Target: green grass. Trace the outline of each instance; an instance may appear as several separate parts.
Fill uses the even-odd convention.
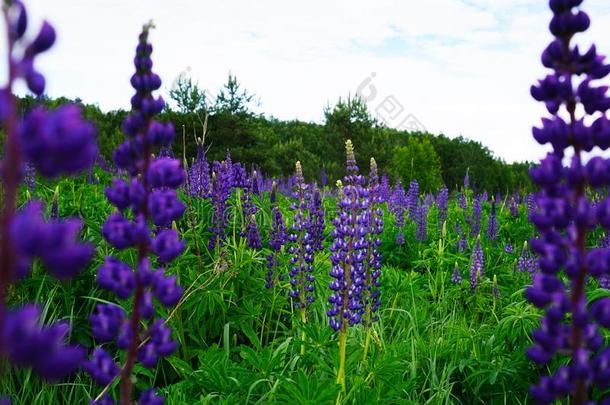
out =
[[[482,238],[485,255],[485,278],[475,293],[469,291],[468,274],[470,252],[456,253],[453,223],[463,220],[463,212],[451,201],[446,241],[441,241],[434,208],[429,214],[428,243],[416,243],[414,223],[406,226],[406,246],[394,245],[396,231],[392,217],[386,214],[386,229],[383,235],[382,303],[379,322],[374,325],[368,359],[362,362],[365,333],[361,326],[349,329],[345,394],[337,401],[340,389],[336,384],[338,337],[327,324],[326,313],[330,262],[326,251],[315,256],[316,298],[306,325],[293,324],[292,306],[282,285],[270,290],[264,288],[267,250],[252,251],[239,236],[239,210],[230,216],[235,219],[228,230],[227,254],[221,263],[207,248],[210,206],[207,201],[193,199],[194,230],[185,216],[177,226],[188,243],[186,251],[167,271],[177,274],[185,290],[184,298],[174,311],[157,307],[158,314],[167,317],[181,348],[172,356],[161,361],[155,370],[135,369],[137,393],[154,384],[167,399],[166,404],[459,404],[527,404],[529,387],[544,371],[527,360],[523,350],[531,343],[529,335],[539,322],[540,312],[524,301],[524,290],[531,276],[514,272],[522,243],[533,234],[523,206],[518,219],[509,218],[508,209],[499,211],[500,239],[494,245]],[[116,253],[101,238],[100,225],[112,209],[103,197],[103,186],[110,178],[100,171],[101,185],[89,185],[82,179],[59,181],[61,216],[78,215],[86,221],[83,236],[97,246],[97,254],[90,267],[72,281],[61,284],[50,277],[37,264],[31,276],[10,290],[11,305],[29,301],[42,303],[46,322],[63,319],[72,323],[71,341],[93,347],[87,318],[97,301],[114,301],[112,295],[95,287],[95,270],[106,255]],[[15,404],[85,404],[100,391],[83,372],[57,385],[47,385],[28,371],[5,369],[0,380],[0,393],[9,394]],[[256,203],[263,208],[257,215],[262,236],[266,240],[270,221],[268,196]],[[55,184],[38,183],[34,196],[50,203]],[[464,281],[460,286],[449,283],[455,261],[460,267]],[[491,294],[493,274],[497,276],[502,297],[497,299]],[[334,209],[332,198],[325,198],[328,225]],[[504,254],[504,243],[510,240],[515,247],[515,254]],[[280,197],[280,203],[287,218],[289,201]],[[482,226],[485,230],[489,207],[486,203]],[[124,259],[133,264],[133,256],[121,254]],[[302,343],[307,347],[304,355],[299,354]],[[198,258],[195,238],[202,255]]]

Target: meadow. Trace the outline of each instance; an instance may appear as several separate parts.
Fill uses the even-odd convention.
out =
[[[231,76],[211,114],[197,115],[202,135],[193,137],[195,156],[187,155],[186,128],[179,139],[169,106],[159,94],[163,81],[153,70],[152,21],[144,25],[136,43],[130,113],[122,113],[121,138],[117,138],[117,120],[107,126],[90,120],[82,104],[45,99],[46,80],[34,61],[54,46],[56,30],[45,20],[34,35],[28,35],[28,13],[22,0],[4,0],[2,9],[7,29],[7,85],[0,90],[0,116],[3,143],[0,236],[0,404],[160,405],[165,404],[524,404],[529,403],[610,404],[610,196],[610,161],[601,152],[610,148],[609,87],[596,83],[610,74],[610,67],[595,46],[581,48],[572,42],[591,22],[578,0],[550,0],[552,41],[542,53],[541,62],[550,72],[530,88],[531,97],[544,104],[548,115],[532,130],[535,141],[551,147],[538,164],[506,164],[491,157],[485,147],[459,139],[454,145],[479,152],[474,173],[463,158],[452,167],[451,140],[414,133],[407,142],[386,142],[392,135],[367,119],[353,121],[352,113],[367,115],[362,102],[339,103],[324,126],[290,124],[321,135],[311,144],[324,144],[324,131],[333,131],[326,165],[315,167],[322,160],[286,162],[292,144],[265,133],[278,147],[271,162],[256,163],[260,145],[238,135],[248,133],[241,124],[264,126],[265,119],[248,113],[243,105],[251,99]],[[226,151],[209,158],[208,126],[226,120],[232,125]],[[20,99],[13,94],[17,83],[23,83],[35,97]],[[382,166],[375,161],[376,141],[384,140]],[[245,163],[231,154],[233,140],[240,156],[249,156]],[[201,94],[187,86],[187,99]],[[349,125],[362,130],[352,140]],[[271,120],[276,130],[286,124]]]
[[[396,245],[395,218],[384,206],[385,227],[381,237],[382,270],[381,305],[368,356],[363,360],[365,328],[355,327],[348,335],[347,391],[339,403],[511,403],[527,403],[529,385],[541,372],[526,359],[525,348],[531,344],[530,334],[539,322],[540,312],[525,301],[524,290],[531,282],[531,274],[517,270],[523,244],[535,232],[527,219],[527,204],[518,204],[518,216],[512,217],[508,204],[498,203],[499,237],[494,241],[484,237],[492,201],[483,203],[481,240],[485,259],[485,277],[473,292],[470,287],[471,251],[477,237],[468,237],[468,248],[460,253],[454,225],[460,222],[469,233],[465,220],[472,215],[473,190],[465,189],[470,209],[459,208],[460,192],[450,197],[445,237],[434,204],[428,214],[427,238],[423,243],[416,240],[416,222],[408,219],[404,229],[405,245]],[[230,200],[226,248],[222,257],[207,249],[212,207],[209,199],[181,196],[190,203],[189,212],[176,226],[187,242],[186,252],[168,269],[185,288],[183,300],[171,312],[159,309],[174,330],[180,348],[152,371],[139,366],[135,372],[139,387],[157,386],[170,403],[288,403],[311,404],[334,403],[341,391],[336,382],[338,351],[337,336],[329,326],[326,316],[330,263],[328,250],[315,254],[316,297],[306,326],[294,322],[293,307],[287,294],[288,280],[271,289],[265,288],[270,212],[269,191],[253,198],[259,210],[257,221],[265,248],[252,250],[241,235],[243,220],[239,195],[243,190],[236,188]],[[60,217],[79,216],[85,220],[84,237],[99,249],[91,265],[69,283],[61,283],[48,276],[41,268],[35,268],[31,277],[15,287],[10,296],[14,302],[45,302],[45,320],[68,320],[72,325],[70,340],[93,347],[87,316],[93,312],[95,303],[112,299],[95,285],[95,271],[111,251],[100,235],[101,223],[113,210],[103,197],[103,185],[111,182],[110,174],[98,169],[95,173],[96,183],[89,183],[86,176],[73,180],[37,184],[31,193],[24,186],[21,197],[38,198],[52,205],[55,186],[60,189],[58,203]],[[28,371],[16,371],[4,376],[0,391],[14,394],[15,403],[80,403],[82,398],[95,398],[95,388],[83,372],[72,382],[49,387]],[[326,220],[324,245],[328,247],[336,200],[328,186],[323,200]],[[278,194],[278,204],[290,224],[291,197]],[[463,279],[459,284],[450,282],[456,262]],[[499,296],[492,294],[494,275],[500,292]],[[282,272],[286,273],[288,253],[284,250]],[[513,246],[511,254],[504,251],[509,244]],[[303,342],[307,348],[304,354],[299,351]]]

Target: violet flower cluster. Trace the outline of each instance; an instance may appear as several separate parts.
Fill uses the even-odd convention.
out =
[[[219,249],[223,247],[226,241],[227,211],[227,202],[231,194],[234,180],[234,168],[229,155],[222,163],[214,161],[213,167],[211,185],[211,199],[213,210],[210,229],[212,235],[208,243],[209,250]]]
[[[415,221],[417,213],[417,209],[419,202],[419,184],[417,180],[413,179],[410,184],[407,194],[406,199],[407,208],[409,216],[409,219]]]
[[[318,188],[314,187],[311,197],[309,207],[309,222],[311,226],[311,236],[314,252],[318,252],[323,251],[324,247],[323,247],[325,224],[325,213],[323,205],[322,196]]]
[[[367,225],[368,231],[366,236],[367,248],[367,255],[364,272],[365,275],[363,297],[364,312],[363,323],[365,326],[369,326],[378,319],[376,313],[380,305],[380,281],[382,262],[382,257],[379,248],[381,245],[381,236],[384,227],[383,212],[380,206],[383,202],[379,180],[378,169],[375,159],[371,157],[370,164],[370,170],[368,186],[368,207],[364,214],[367,220]]]
[[[472,208],[472,215],[470,219],[470,237],[474,238],[475,237],[480,234],[481,230],[482,206],[481,201],[481,196],[477,194],[474,198]]]
[[[283,280],[283,276],[278,274],[277,273],[276,269],[279,265],[280,253],[286,242],[287,234],[286,228],[282,212],[276,203],[276,186],[274,182],[270,196],[272,206],[271,213],[271,224],[269,232],[269,244],[271,251],[267,257],[267,273],[265,279],[265,288],[273,288],[278,282]]]
[[[492,200],[491,205],[491,209],[490,214],[488,220],[486,231],[487,237],[489,240],[493,241],[497,240],[499,231],[499,226],[497,216],[496,208],[496,204],[495,200]]]
[[[484,274],[484,254],[481,246],[480,237],[477,237],[471,256],[470,277],[470,287],[473,292],[477,287],[483,278]]]
[[[84,363],[84,368],[100,386],[106,387],[120,374],[120,395],[122,405],[130,404],[132,400],[132,372],[136,361],[147,368],[154,368],[159,360],[175,351],[177,343],[171,340],[171,331],[162,318],[155,319],[154,299],[169,309],[177,304],[182,294],[182,288],[177,283],[176,276],[164,275],[164,266],[154,269],[153,253],[159,265],[166,265],[180,255],[185,245],[171,225],[184,214],[185,206],[177,197],[176,189],[184,182],[185,174],[178,160],[166,157],[154,158],[153,151],[160,147],[172,145],[174,137],[173,125],[156,122],[155,117],[165,106],[163,99],[152,94],[161,87],[161,79],[152,70],[152,46],[148,40],[151,27],[148,23],[140,34],[134,61],[136,72],[130,80],[136,92],[131,101],[132,109],[123,126],[127,139],[117,147],[113,156],[115,164],[131,176],[128,180],[115,178],[111,187],[106,188],[106,197],[117,209],[102,226],[102,234],[111,246],[120,250],[133,248],[138,252],[134,267],[112,256],[107,257],[97,273],[97,282],[100,287],[113,293],[121,300],[133,298],[130,316],[123,308],[112,304],[98,304],[94,315],[90,317],[93,335],[99,344],[114,342],[119,349],[125,351],[124,365],[120,368],[108,350],[99,345],[94,351],[90,360]],[[142,392],[139,404],[160,403],[153,390]],[[104,404],[113,403],[109,394],[105,393],[94,402]]]
[[[608,86],[599,86],[596,81],[609,76],[610,66],[593,45],[585,52],[572,42],[574,35],[586,31],[591,23],[588,15],[579,8],[584,0],[551,0],[549,4],[553,14],[549,27],[554,39],[542,54],[542,64],[552,72],[530,88],[533,98],[544,103],[551,117],[542,119],[542,126],[533,129],[533,137],[541,144],[551,144],[552,150],[531,172],[531,179],[541,190],[534,195],[535,210],[530,207],[530,219],[541,235],[531,242],[532,249],[539,255],[540,272],[533,276],[533,285],[527,289],[527,297],[536,307],[546,310],[539,329],[533,332],[535,345],[526,352],[535,363],[546,365],[559,354],[569,356],[569,361],[557,368],[553,374],[542,377],[538,385],[532,386],[530,392],[535,402],[547,404],[570,396],[570,403],[578,405],[590,403],[593,388],[607,389],[609,385],[610,353],[599,330],[610,327],[610,298],[600,298],[588,305],[585,286],[589,277],[598,278],[609,273],[608,260],[610,253],[607,248],[587,248],[587,234],[599,225],[610,229],[610,198],[607,197],[594,208],[586,193],[588,187],[595,189],[609,185],[608,159],[592,155],[585,163],[583,153],[591,152],[596,147],[606,151],[610,146],[610,121],[606,115],[610,107],[610,98],[607,94]],[[568,281],[566,285],[560,272],[563,268]]]
[[[202,198],[208,198],[210,195],[210,169],[209,164],[205,155],[205,151],[203,141],[202,139],[197,139],[197,153],[194,162],[188,170],[188,184],[190,193],[194,196]]]
[[[458,265],[457,262],[456,262],[450,279],[453,284],[461,284],[462,280],[462,278],[460,270]]]
[[[389,204],[389,210],[394,214],[395,218],[395,227],[399,230],[396,238],[396,244],[400,245],[404,245],[405,241],[404,231],[405,221],[405,211],[407,203],[407,198],[403,187],[400,179],[398,179],[395,186],[394,190],[390,198]]]
[[[21,118],[17,112],[13,88],[17,81],[24,81],[29,89],[38,96],[44,94],[45,78],[35,68],[35,59],[53,46],[56,36],[54,28],[45,20],[37,34],[28,39],[26,33],[28,26],[28,16],[24,4],[18,0],[4,4],[3,11],[8,36],[7,61],[7,84],[0,89],[0,119],[5,141],[0,169],[3,195],[0,219],[0,360],[6,359],[16,367],[29,367],[47,380],[59,380],[77,369],[85,355],[83,348],[64,344],[70,328],[67,323],[59,322],[50,326],[41,326],[42,307],[31,303],[16,309],[8,309],[6,305],[7,291],[10,284],[28,275],[34,260],[39,260],[52,275],[61,280],[71,278],[88,264],[94,252],[93,246],[77,241],[82,223],[77,219],[45,221],[43,214],[43,204],[39,201],[30,201],[19,211],[16,206],[18,188],[24,178],[22,169],[24,161],[44,177],[53,178],[62,175],[71,175],[84,170],[92,164],[97,154],[94,126],[82,118],[80,109],[75,105],[68,105],[52,110],[36,107]]]
[[[425,242],[427,237],[427,208],[426,204],[421,203],[423,204],[419,204],[416,210],[416,214],[415,218],[416,224],[416,240],[420,242]]]
[[[365,186],[364,176],[360,175],[355,157],[352,143],[349,139],[346,143],[347,167],[346,175],[340,187],[337,202],[336,216],[333,221],[334,228],[331,234],[333,241],[330,247],[332,268],[329,275],[334,279],[328,284],[332,292],[328,300],[331,305],[327,312],[330,326],[336,331],[345,331],[348,326],[352,326],[361,322],[364,309],[362,295],[366,278],[366,262],[368,248],[367,237],[369,221],[368,208],[370,203],[369,191]]]
[[[243,191],[241,198],[243,220],[244,222],[241,236],[246,238],[247,246],[253,249],[262,249],[262,243],[255,214],[259,211],[253,200],[252,189],[247,186]]]
[[[538,269],[538,258],[530,252],[527,241],[525,241],[522,250],[519,257],[517,261],[517,271],[521,273],[522,272],[527,272],[531,274],[535,273]]]
[[[308,209],[310,205],[311,195],[307,184],[305,183],[300,162],[296,162],[296,182],[294,196],[297,200],[291,207],[294,213],[293,220],[288,239],[290,243],[288,251],[292,256],[290,260],[291,267],[289,271],[291,290],[289,294],[293,301],[293,305],[301,310],[304,314],[308,306],[315,300],[314,289],[314,283],[315,279],[313,273],[314,249],[311,219]]]
[[[438,216],[438,220],[437,223],[438,229],[441,229],[443,225],[447,220],[448,216],[449,191],[446,186],[443,185],[437,194],[436,199],[436,204]]]

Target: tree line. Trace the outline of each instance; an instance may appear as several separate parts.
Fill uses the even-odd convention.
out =
[[[324,124],[296,120],[285,121],[253,112],[256,97],[243,88],[234,76],[230,75],[228,80],[216,96],[212,98],[188,77],[180,77],[169,93],[173,103],[164,110],[160,118],[174,123],[177,137],[173,153],[181,158],[184,153],[190,163],[196,152],[196,138],[201,138],[207,125],[205,144],[208,160],[223,160],[229,150],[233,159],[249,166],[255,165],[267,176],[278,177],[292,175],[295,161],[300,160],[307,180],[320,180],[324,170],[330,183],[344,175],[344,147],[346,139],[351,139],[355,146],[359,165],[362,172],[368,172],[370,158],[374,156],[381,171],[388,173],[392,182],[400,178],[405,185],[415,178],[423,191],[436,191],[443,183],[450,189],[459,189],[467,172],[475,188],[492,192],[530,191],[532,187],[528,175],[530,163],[507,163],[497,157],[481,143],[461,137],[454,138],[425,132],[409,132],[390,128],[372,117],[365,103],[357,97],[347,97],[324,109]],[[41,102],[51,108],[67,102],[81,103],[85,116],[97,125],[99,150],[109,160],[112,152],[123,138],[122,123],[127,114],[125,110],[102,111],[97,105],[85,104],[78,100],[23,97],[18,102],[23,113]]]

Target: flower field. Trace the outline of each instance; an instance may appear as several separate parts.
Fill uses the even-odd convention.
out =
[[[282,176],[268,176],[259,166],[240,163],[228,150],[222,160],[207,157],[207,115],[194,157],[174,152],[174,145],[184,141],[163,113],[168,104],[158,94],[163,80],[154,72],[153,23],[145,24],[134,44],[131,109],[122,122],[122,138],[108,157],[101,152],[95,127],[76,103],[48,109],[42,102],[21,115],[13,86],[21,81],[37,97],[44,95],[46,79],[37,69],[36,58],[54,47],[56,33],[46,21],[35,35],[28,35],[28,14],[24,2],[4,1],[8,44],[7,83],[0,91],[3,148],[0,229],[0,404],[270,404],[443,404],[610,403],[610,235],[609,164],[602,152],[610,147],[609,90],[597,82],[610,74],[610,67],[594,47],[583,51],[574,44],[591,23],[579,0],[550,0],[552,42],[542,53],[542,64],[551,72],[531,88],[532,98],[543,103],[547,113],[533,134],[539,144],[550,146],[547,156],[529,170],[534,190],[485,190],[467,169],[460,184],[430,188],[430,182],[393,176],[371,156],[359,156],[359,143],[345,138],[339,178],[329,178],[324,167],[313,176],[303,170],[307,162],[294,161],[294,169]]]

